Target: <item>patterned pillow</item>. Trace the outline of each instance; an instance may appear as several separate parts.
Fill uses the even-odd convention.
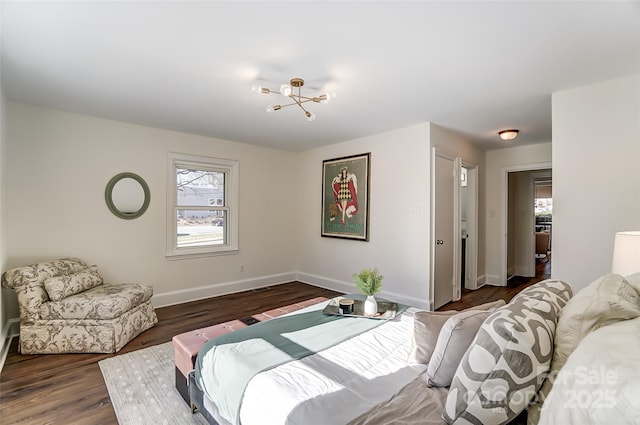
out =
[[[508,422],[524,410],[537,391],[549,368],[553,353],[553,341],[558,312],[572,296],[570,284],[556,280],[545,280],[534,285],[521,292],[508,304],[492,313],[482,325],[470,347],[466,352],[455,373],[445,405],[443,418],[448,424],[463,423],[502,424]]]
[[[55,301],[59,301],[70,296],[87,290],[102,284],[103,280],[97,269],[95,265],[73,274],[67,274],[48,278],[44,282],[44,286],[49,296],[50,300]]]

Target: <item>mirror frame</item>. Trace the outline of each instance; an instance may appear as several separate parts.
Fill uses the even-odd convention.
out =
[[[137,218],[144,214],[144,212],[148,209],[150,202],[150,191],[149,187],[143,178],[136,174],[129,172],[124,172],[118,174],[111,179],[108,183],[105,190],[105,201],[110,211],[116,216],[122,219],[128,220]],[[118,209],[113,202],[113,190],[116,184],[121,180],[126,178],[130,178],[138,182],[144,191],[144,200],[142,205],[138,211],[132,212],[123,212]]]

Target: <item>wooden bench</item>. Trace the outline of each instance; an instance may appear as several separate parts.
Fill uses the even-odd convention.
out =
[[[216,337],[251,325],[260,322],[272,319],[297,310],[328,300],[326,297],[317,297],[311,299],[267,311],[253,316],[218,324],[204,328],[191,331],[177,335],[172,338],[172,343],[174,348],[175,364],[175,384],[176,388],[186,403],[190,405],[190,401],[188,387],[188,375],[194,368],[196,357],[201,347],[208,341]]]

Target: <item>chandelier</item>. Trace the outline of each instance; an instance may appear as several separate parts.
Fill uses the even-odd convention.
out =
[[[304,84],[304,80],[301,78],[292,78],[289,84],[282,84],[279,91],[274,90],[255,84],[252,87],[252,91],[256,93],[269,94],[280,94],[288,98],[294,102],[286,104],[267,105],[266,111],[269,113],[280,110],[285,107],[297,105],[303,110],[305,115],[310,122],[315,120],[315,115],[304,107],[303,104],[308,102],[323,103],[328,103],[330,99],[335,98],[335,93],[325,93],[315,97],[310,97],[302,96],[301,92],[301,88]]]

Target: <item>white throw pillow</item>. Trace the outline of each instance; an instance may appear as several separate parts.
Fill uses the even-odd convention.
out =
[[[423,311],[416,312],[414,318],[414,325],[412,339],[412,345],[408,361],[412,363],[426,364],[429,363],[436,345],[440,332],[443,326],[450,317],[461,312],[455,310],[438,311],[437,312]],[[480,310],[487,311],[491,311],[506,304],[504,300],[499,300],[471,307],[462,311]]]
[[[426,373],[427,386],[435,386],[448,387],[451,383],[456,370],[461,360],[477,333],[482,324],[492,311],[471,310],[459,313],[449,318],[442,328],[438,337],[437,342]]]
[[[559,372],[553,386],[542,407],[539,424],[544,425],[567,424],[637,424],[640,417],[640,336],[640,318],[620,321],[598,329],[583,338]]]
[[[640,316],[640,295],[624,277],[616,274],[606,274],[584,288],[575,295],[559,313],[557,327],[554,342],[554,352],[549,375],[554,376],[561,370],[568,358],[585,336],[597,329],[622,320],[635,318]],[[538,393],[538,400],[529,407],[529,423],[537,423],[541,404],[549,393],[553,384],[550,379],[546,379]],[[638,284],[640,274],[628,276],[634,284]]]

